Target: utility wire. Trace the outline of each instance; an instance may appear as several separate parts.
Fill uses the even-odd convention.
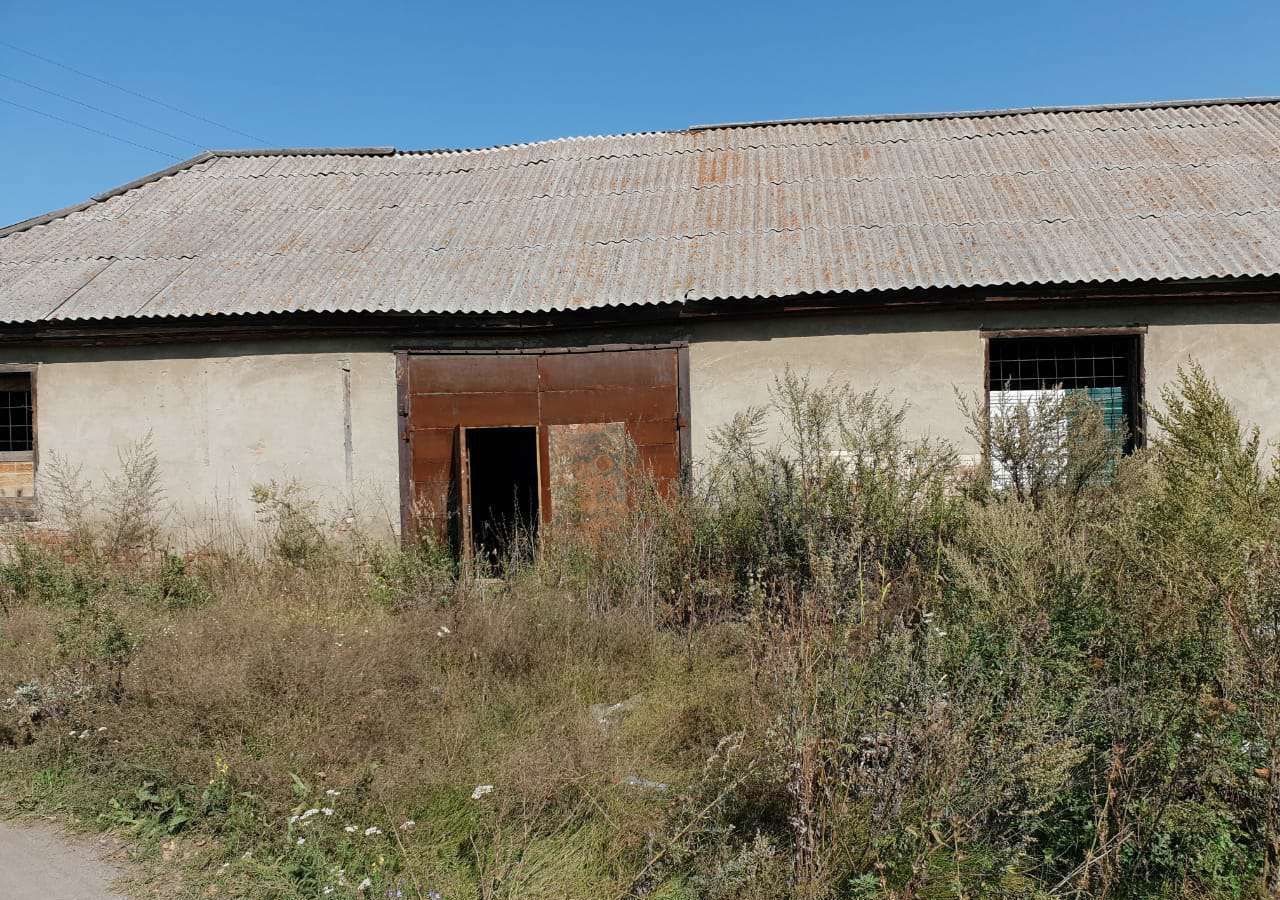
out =
[[[98,129],[90,127],[48,112],[16,102],[4,97],[0,97],[0,101],[32,113],[79,128],[86,131],[126,144],[177,160],[182,158],[171,153],[138,143]]]
[[[197,114],[191,112],[125,87],[5,41],[0,39],[0,45],[71,72],[80,76],[155,104],[167,109],[247,138],[262,144],[268,143],[266,140]]]
[[[22,79],[0,72],[0,77],[43,93],[80,106],[85,108],[176,141],[194,146],[201,150],[208,149],[197,142],[150,126],[130,118],[109,111]]]

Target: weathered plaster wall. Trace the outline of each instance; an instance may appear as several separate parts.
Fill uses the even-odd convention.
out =
[[[40,363],[37,386],[37,430],[42,482],[47,482],[51,453],[60,453],[98,484],[118,468],[117,451],[150,432],[175,515],[172,524],[204,526],[217,515],[239,522],[252,521],[251,486],[256,483],[296,481],[331,507],[350,501],[373,522],[398,521],[397,452],[394,358],[382,348],[304,342],[300,343],[193,345],[164,348],[45,350],[28,354]],[[344,369],[350,369],[350,466],[345,437]]]
[[[874,315],[805,317],[708,323],[696,333],[690,348],[691,411],[694,459],[706,458],[713,432],[746,406],[768,404],[775,378],[788,367],[819,385],[828,381],[852,385],[857,390],[880,389],[899,402],[910,401],[906,425],[914,434],[931,434],[962,443],[965,439],[963,419],[957,405],[954,386],[971,395],[981,387],[983,345],[974,323],[951,314],[929,315]],[[778,437],[777,422],[771,420],[771,439]]]
[[[43,482],[52,451],[64,455],[98,483],[117,466],[117,449],[151,431],[179,522],[206,520],[217,511],[241,522],[252,522],[251,484],[296,480],[332,509],[351,498],[367,519],[394,527],[398,522],[398,458],[395,366],[390,339],[329,339],[115,348],[36,348],[4,351],[0,362],[39,362],[37,428]],[[951,440],[964,454],[976,451],[956,402],[956,389],[972,397],[983,390],[983,329],[1146,325],[1145,360],[1148,400],[1154,400],[1182,362],[1196,357],[1219,383],[1245,420],[1258,423],[1269,440],[1280,440],[1280,303],[1075,306],[998,312],[990,309],[941,313],[867,313],[688,323],[522,337],[521,346],[558,346],[618,342],[689,341],[694,459],[706,457],[711,432],[748,404],[767,403],[773,377],[788,365],[820,382],[829,378],[863,389],[877,387],[908,403],[907,428]],[[351,431],[350,478],[345,447],[343,366],[350,367]],[[511,347],[510,335],[483,341],[451,341],[451,345]]]
[[[957,403],[956,390],[973,397],[983,390],[983,329],[1146,325],[1145,360],[1148,402],[1158,402],[1160,388],[1174,377],[1179,365],[1194,357],[1219,384],[1245,421],[1260,425],[1265,439],[1280,442],[1280,303],[1171,304],[1070,307],[996,311],[989,309],[941,313],[891,313],[706,322],[694,333],[690,356],[694,458],[705,458],[713,430],[746,405],[767,403],[774,376],[788,365],[819,383],[829,378],[851,384],[861,390],[877,387],[908,403],[907,428],[918,434],[930,434],[952,441],[966,455],[977,452]]]

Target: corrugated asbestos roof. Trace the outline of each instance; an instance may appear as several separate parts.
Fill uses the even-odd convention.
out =
[[[1280,101],[1264,99],[712,126],[684,131],[580,138],[476,150],[401,153],[388,148],[210,153],[77,206],[0,231],[0,322],[310,311],[523,312],[841,291],[1280,275]]]

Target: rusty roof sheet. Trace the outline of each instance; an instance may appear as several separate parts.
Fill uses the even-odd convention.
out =
[[[566,139],[478,150],[401,152],[386,148],[213,152],[65,210],[0,230],[0,322],[306,311],[519,312],[891,289],[1280,275],[1280,101],[1259,99],[712,126],[683,131]]]

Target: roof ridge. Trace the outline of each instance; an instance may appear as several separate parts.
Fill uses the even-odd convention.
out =
[[[936,120],[941,119],[1010,117],[1031,114],[1093,112],[1280,103],[1280,95],[1262,95],[1237,97],[1181,99],[1094,104],[1037,106],[915,113],[861,114],[856,115],[731,122],[693,125],[685,129],[691,132],[724,129],[795,125],[863,123]]]

